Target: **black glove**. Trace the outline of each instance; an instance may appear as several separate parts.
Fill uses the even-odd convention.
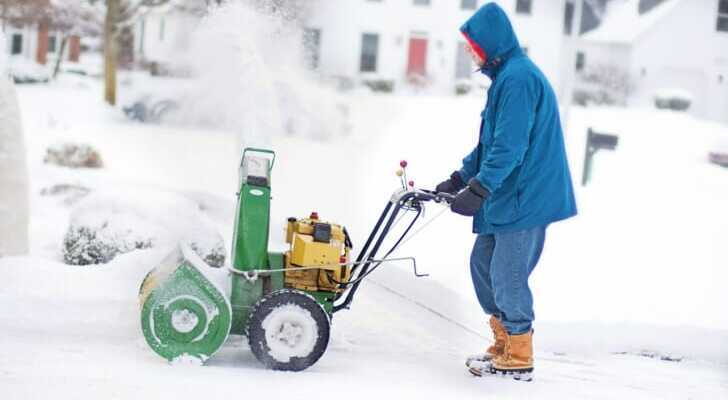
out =
[[[437,185],[435,192],[438,193],[444,193],[455,194],[461,190],[466,187],[466,185],[460,176],[459,172],[455,171],[451,175],[449,179]]]
[[[465,216],[475,216],[482,206],[483,202],[489,197],[490,193],[481,183],[474,178],[469,181],[467,188],[466,188],[459,192],[451,204],[451,210],[455,213]]]

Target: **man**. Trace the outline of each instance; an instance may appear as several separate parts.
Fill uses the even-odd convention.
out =
[[[462,168],[436,187],[436,191],[457,194],[451,206],[452,212],[473,217],[473,231],[477,236],[471,255],[471,273],[477,297],[484,311],[491,316],[490,323],[496,342],[484,353],[467,359],[466,364],[473,375],[512,375],[515,379],[530,380],[533,370],[532,322],[534,318],[532,295],[527,280],[539,260],[548,224],[576,215],[576,207],[555,94],[549,83],[537,66],[523,53],[507,16],[497,4],[489,3],[479,9],[461,28],[469,50],[482,72],[492,80],[485,108],[481,114],[482,121],[477,146],[463,161]]]

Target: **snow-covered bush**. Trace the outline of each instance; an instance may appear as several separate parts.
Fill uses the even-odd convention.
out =
[[[110,261],[118,255],[139,249],[172,246],[180,242],[188,244],[205,262],[214,267],[220,267],[224,264],[226,253],[223,239],[209,220],[202,213],[196,203],[182,196],[172,194],[152,192],[142,193],[94,193],[79,202],[72,212],[70,224],[63,241],[63,262],[74,265],[104,264]]]
[[[390,93],[394,92],[395,84],[393,80],[385,79],[368,79],[361,82],[368,87],[373,91],[376,92]]]
[[[95,227],[71,225],[65,235],[63,245],[63,257],[65,263],[75,265],[106,264],[119,254],[129,252],[136,249],[143,249],[152,247],[151,239],[135,235],[132,231],[122,232],[116,232],[107,226]]]
[[[99,168],[104,167],[100,153],[95,149],[89,145],[85,144],[69,143],[59,143],[48,148],[43,162],[61,166],[76,168]]]
[[[55,196],[60,197],[65,205],[72,205],[76,203],[81,199],[90,193],[90,189],[86,187],[76,184],[69,184],[63,183],[61,184],[55,184],[51,186],[43,188],[40,193],[43,196]]]
[[[622,106],[626,105],[628,97],[634,92],[634,84],[630,76],[628,71],[618,66],[609,64],[596,64],[588,67],[579,74],[575,87],[574,94],[574,102],[583,105],[595,104],[600,105],[613,105]]]
[[[24,57],[14,56],[9,59],[8,71],[14,82],[19,84],[32,83],[45,83],[50,80],[51,74],[47,66],[40,65],[34,61],[25,59]]]
[[[458,95],[466,95],[472,92],[473,90],[474,83],[470,80],[466,79],[461,79],[456,82],[455,87],[455,94]]]
[[[656,92],[654,99],[656,108],[661,109],[667,109],[677,111],[687,111],[691,107],[693,100],[692,95],[687,91],[679,89],[663,89]]]

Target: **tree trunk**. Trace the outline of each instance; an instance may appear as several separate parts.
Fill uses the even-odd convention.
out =
[[[56,62],[54,67],[53,78],[54,79],[56,79],[59,73],[61,64],[62,63],[65,50],[68,40],[68,35],[62,33],[62,37],[60,47],[60,51],[57,57]]]
[[[19,255],[28,253],[29,243],[28,233],[29,215],[28,174],[26,163],[26,152],[24,144],[19,108],[14,87],[10,80],[4,76],[0,76],[0,257],[12,255]]]
[[[116,31],[115,26],[118,19],[119,5],[119,0],[107,0],[107,10],[104,28],[104,41],[105,95],[105,101],[113,106],[116,105],[116,81],[117,59]]]

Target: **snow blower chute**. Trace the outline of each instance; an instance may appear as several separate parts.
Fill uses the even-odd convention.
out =
[[[322,221],[315,212],[307,218],[288,218],[286,232],[287,252],[268,252],[268,242],[271,190],[271,173],[275,160],[273,151],[247,148],[243,153],[240,169],[238,200],[232,251],[232,265],[221,281],[219,275],[189,248],[182,245],[167,256],[161,264],[147,275],[140,288],[142,331],[148,344],[157,354],[170,361],[188,357],[204,362],[223,345],[229,334],[245,335],[255,357],[270,369],[300,371],[314,364],[324,353],[328,345],[331,319],[334,313],[349,307],[361,281],[384,262],[407,260],[413,262],[415,275],[420,276],[413,258],[390,258],[391,254],[404,240],[422,214],[425,201],[447,204],[452,200],[452,195],[416,189],[412,183],[406,184],[405,162],[401,162],[402,187],[396,191],[387,204],[355,261],[351,260],[352,242],[344,226]],[[414,216],[390,249],[379,260],[375,257],[402,213],[413,212]]]

